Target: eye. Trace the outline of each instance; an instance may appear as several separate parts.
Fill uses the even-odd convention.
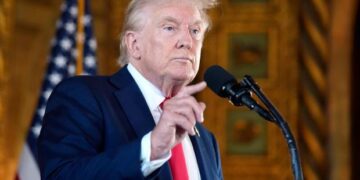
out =
[[[198,29],[193,29],[191,30],[192,34],[196,35],[200,33],[200,30]]]
[[[176,27],[172,26],[167,25],[166,27],[165,25],[163,29],[169,31],[173,31],[176,29],[174,28]]]

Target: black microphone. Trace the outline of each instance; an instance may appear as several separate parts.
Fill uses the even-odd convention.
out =
[[[229,99],[229,100],[233,105],[238,106],[245,105],[251,110],[253,110],[266,120],[273,121],[273,118],[270,113],[257,103],[251,96],[251,92],[249,87],[237,82],[236,78],[221,67],[217,65],[213,65],[207,69],[204,75],[204,79],[206,82],[208,87],[214,92],[221,97]]]

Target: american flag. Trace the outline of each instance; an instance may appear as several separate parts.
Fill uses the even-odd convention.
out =
[[[93,35],[91,24],[92,20],[89,10],[89,5],[88,0],[84,0],[84,7],[85,11],[80,19],[82,23],[80,23],[83,27],[83,32],[78,33],[78,13],[79,15],[78,0],[65,0],[61,7],[61,16],[56,25],[56,36],[51,42],[51,53],[48,59],[48,67],[44,78],[40,95],[37,107],[34,113],[32,121],[20,159],[16,179],[25,180],[35,180],[40,179],[40,173],[37,161],[37,151],[36,142],[42,126],[42,119],[44,115],[47,101],[55,86],[63,79],[76,75],[76,63],[78,56],[77,41],[83,41],[82,58],[82,74],[91,75],[96,74],[96,67],[97,65],[95,55],[96,45],[96,41]]]

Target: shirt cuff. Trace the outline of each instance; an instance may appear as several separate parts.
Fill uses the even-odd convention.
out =
[[[140,156],[141,164],[141,170],[144,176],[145,177],[149,175],[164,164],[164,163],[170,159],[171,155],[171,153],[169,152],[159,159],[158,159],[151,161],[150,162],[151,150],[151,132],[149,132],[142,138],[141,143],[141,158]]]

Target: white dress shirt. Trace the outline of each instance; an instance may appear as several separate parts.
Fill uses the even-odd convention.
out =
[[[160,90],[138,72],[132,64],[128,64],[127,68],[131,75],[134,79],[136,83],[139,87],[144,97],[153,117],[156,125],[160,119],[161,114],[162,110],[159,105],[162,103],[165,97]],[[141,154],[140,159],[142,163],[141,166],[141,170],[144,176],[147,176],[160,167],[167,161],[171,158],[171,152],[168,153],[163,157],[157,160],[150,161],[151,147],[151,131],[142,138],[141,145]],[[187,170],[190,180],[197,180],[201,179],[199,170],[196,158],[191,141],[187,134],[182,142]]]

